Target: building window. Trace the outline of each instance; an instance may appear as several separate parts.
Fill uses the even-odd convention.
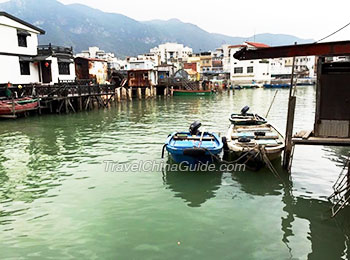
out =
[[[20,71],[21,75],[30,75],[30,66],[29,62],[24,61],[20,61]]]
[[[18,34],[17,37],[18,35],[18,46],[21,47],[27,47],[27,36],[22,34]]]
[[[70,63],[64,62],[60,62],[58,63],[59,73],[61,75],[70,75]]]
[[[234,68],[234,74],[239,74],[243,73],[243,67],[238,67]]]
[[[247,73],[253,73],[254,72],[254,68],[251,66],[252,67],[247,67]]]

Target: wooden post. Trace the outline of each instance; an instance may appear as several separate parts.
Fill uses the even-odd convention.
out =
[[[126,100],[127,98],[127,93],[126,88],[122,87],[121,92],[122,92],[121,95],[122,100]]]
[[[115,101],[120,102],[121,100],[121,88],[120,87],[115,90],[116,92],[116,98],[117,100]]]
[[[79,105],[79,110],[82,111],[83,109],[83,103],[81,95],[78,99]]]
[[[128,95],[129,101],[132,101],[132,88],[131,86],[128,90]]]
[[[68,98],[65,98],[64,103],[65,101],[65,111],[67,115],[69,112],[68,102]]]
[[[347,174],[347,186],[348,188],[346,192],[346,197],[347,199],[350,195],[350,187],[349,189],[350,185],[350,162],[348,159],[347,164],[348,171]]]
[[[145,97],[147,100],[150,96],[150,89],[147,87],[145,91]]]
[[[164,89],[164,96],[166,97],[168,94],[168,88],[166,86]]]
[[[15,105],[14,98],[12,95],[12,111],[14,118],[16,114]]]
[[[285,138],[285,148],[283,162],[283,168],[290,171],[289,167],[291,163],[291,159],[293,146],[292,142],[293,132],[294,122],[295,112],[296,102],[296,98],[297,97],[293,96],[294,81],[295,61],[295,57],[293,57],[293,61],[291,78],[291,82],[289,94],[288,112],[287,117],[286,133]]]
[[[140,86],[138,89],[137,87],[137,96],[139,100],[142,100],[142,94]]]

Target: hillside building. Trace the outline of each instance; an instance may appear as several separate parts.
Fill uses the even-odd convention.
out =
[[[150,49],[150,53],[155,55],[159,57],[160,64],[161,63],[170,64],[179,61],[183,61],[187,59],[193,52],[192,48],[186,47],[182,44],[174,43],[164,43],[166,44],[162,44],[157,47]]]

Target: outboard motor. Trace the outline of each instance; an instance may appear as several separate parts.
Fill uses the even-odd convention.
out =
[[[248,106],[246,106],[242,108],[241,113],[244,117],[245,116],[249,110],[251,108]]]
[[[197,135],[199,132],[199,128],[201,127],[201,123],[198,121],[193,122],[190,126],[189,131],[191,135]]]

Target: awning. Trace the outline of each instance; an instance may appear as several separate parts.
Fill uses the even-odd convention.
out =
[[[58,58],[58,62],[63,63],[73,63],[73,59],[65,58]]]
[[[24,62],[33,62],[33,57],[29,56],[20,56],[19,59],[19,61]]]
[[[50,55],[39,55],[34,57],[33,56],[33,61],[42,61],[46,60],[49,56]]]
[[[35,57],[31,56],[19,56],[19,60],[21,61],[28,62],[43,61],[47,59],[50,56],[45,55],[47,56],[33,56]]]
[[[25,30],[17,29],[17,35],[30,36],[32,35],[29,33],[29,32]]]

